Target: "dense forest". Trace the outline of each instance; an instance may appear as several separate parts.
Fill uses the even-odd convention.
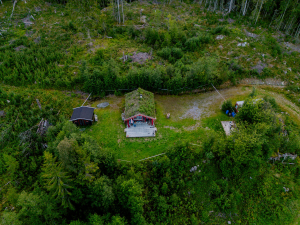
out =
[[[2,225],[49,224],[83,225],[118,224],[296,224],[300,205],[300,128],[299,114],[293,115],[289,110],[300,105],[300,49],[299,45],[300,23],[300,3],[295,0],[202,0],[195,1],[51,0],[46,1],[28,0],[0,0],[0,220]],[[114,143],[105,136],[89,135],[98,131],[96,127],[77,127],[69,121],[73,108],[80,106],[91,93],[88,104],[95,104],[111,95],[123,98],[125,93],[140,87],[162,97],[199,96],[205,92],[240,85],[246,79],[255,79],[264,82],[271,78],[277,82],[274,86],[242,95],[245,101],[235,118],[227,117],[226,112],[234,110],[234,101],[228,100],[217,106],[217,117],[212,116],[198,122],[190,119],[180,120],[181,126],[169,127],[176,134],[170,143],[163,137],[152,140],[137,140],[138,145],[151,149],[159,140],[163,143],[158,156],[150,159],[130,161],[120,159],[118,150],[108,145],[122,146],[122,139],[118,138]],[[224,118],[235,122],[236,127],[230,136],[226,136],[219,123]],[[107,117],[115,112],[120,121],[124,103],[121,99],[116,111],[104,111],[98,123],[104,123]],[[292,105],[284,105],[283,97],[275,99],[277,93],[290,101]],[[158,125],[165,129],[165,120],[158,117]],[[163,115],[161,105],[157,104],[157,115]],[[193,139],[183,138],[182,132],[188,133]],[[192,130],[183,130],[190,123],[194,126]],[[266,90],[272,92],[275,97],[265,94]],[[135,154],[136,148],[127,154]]]

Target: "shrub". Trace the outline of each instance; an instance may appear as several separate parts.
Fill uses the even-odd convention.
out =
[[[171,50],[171,54],[175,59],[179,59],[183,57],[183,53],[181,49],[179,48],[172,48]]]
[[[300,89],[299,86],[295,85],[291,85],[287,87],[286,88],[286,89],[292,91],[296,93],[300,93]]]
[[[222,110],[225,114],[228,109],[230,112],[233,111],[233,105],[231,100],[230,99],[225,101],[224,101],[222,105]]]
[[[167,48],[163,48],[160,52],[159,50],[158,55],[160,56],[166,60],[168,60],[172,63],[176,62],[179,59],[183,57],[183,53],[181,49],[179,48],[171,48],[165,47]]]
[[[219,34],[228,35],[226,36],[230,35],[230,31],[227,27],[223,26],[219,26],[215,28],[210,32],[214,35],[217,34]]]
[[[264,98],[263,98],[265,102],[269,102],[271,105],[273,109],[278,110],[279,108],[279,107],[274,98],[269,96],[264,96]]]
[[[92,63],[99,65],[102,65],[104,60],[104,51],[105,50],[101,49],[97,51],[95,55],[96,56],[92,58]]]
[[[256,95],[257,97],[257,92],[255,87],[253,87],[252,91],[249,95],[249,97],[254,98]]]
[[[157,42],[155,41],[159,41],[160,39],[158,31],[150,28],[146,30],[145,35],[145,42],[148,44],[153,45]]]
[[[167,47],[165,48],[161,49],[163,50],[158,51],[158,55],[163,58],[163,59],[168,60],[171,55],[171,49]]]
[[[266,40],[266,44],[270,46],[269,47],[271,50],[271,54],[274,58],[275,57],[282,54],[282,50],[281,47],[275,38],[271,37],[268,37]]]
[[[195,51],[203,46],[203,44],[207,44],[213,42],[213,39],[211,35],[200,35],[202,36],[194,37],[190,38],[186,40],[185,44],[186,48],[186,50],[191,51]]]

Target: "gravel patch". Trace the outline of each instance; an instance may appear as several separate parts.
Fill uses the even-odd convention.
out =
[[[244,30],[244,31],[246,35],[246,36],[254,38],[258,38],[260,36],[253,33],[249,32],[245,29]]]
[[[288,42],[284,42],[284,45],[293,51],[300,52],[300,46],[298,45],[293,44]]]
[[[27,48],[23,45],[22,45],[20,46],[19,46],[13,49],[16,51],[19,51]]]
[[[253,70],[257,70],[257,71],[260,75],[263,71],[265,67],[266,69],[267,65],[267,64],[261,62],[260,61],[257,65],[251,68]]]
[[[129,57],[132,59],[132,62],[137,62],[141,64],[142,64],[148,60],[151,59],[151,55],[147,53],[137,53],[137,55],[135,51],[132,56]]]
[[[97,105],[97,108],[105,108],[110,105],[109,104],[108,102],[103,102],[105,103],[101,103]]]

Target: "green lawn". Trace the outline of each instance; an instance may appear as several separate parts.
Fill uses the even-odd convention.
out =
[[[202,97],[202,93],[196,95],[188,96],[184,96],[185,100],[186,104],[174,103],[183,97],[183,96],[155,96],[157,114],[156,115],[157,119],[156,123],[157,131],[156,137],[150,138],[126,138],[124,130],[125,126],[121,119],[121,114],[122,102],[124,102],[124,97],[108,97],[107,99],[95,102],[91,105],[94,107],[101,102],[107,101],[111,104],[106,108],[102,109],[96,109],[95,112],[98,117],[98,122],[84,131],[95,138],[103,149],[108,149],[116,153],[118,159],[131,161],[135,161],[159,154],[165,152],[169,146],[173,146],[178,142],[188,142],[193,144],[200,145],[202,139],[209,129],[213,129],[222,132],[223,130],[220,121],[231,119],[221,112],[218,107],[213,109],[212,116],[208,117],[204,116],[203,118],[197,120],[189,117],[182,119],[180,117],[190,106],[188,101]],[[171,116],[171,120],[166,118],[166,113],[172,111]],[[171,109],[170,106],[177,110],[177,113]]]
[[[221,112],[220,108],[224,100],[215,92],[208,92],[196,94],[176,96],[162,95],[155,95],[155,102],[157,122],[156,120],[157,133],[156,137],[150,138],[126,138],[124,130],[125,126],[121,119],[121,112],[124,106],[124,96],[119,97],[113,96],[109,96],[104,99],[91,103],[94,108],[101,102],[109,102],[110,104],[107,108],[94,110],[98,117],[98,122],[87,128],[84,132],[94,137],[102,148],[116,153],[118,159],[131,161],[135,161],[159,154],[165,152],[168,148],[178,142],[185,142],[200,145],[208,130],[214,130],[225,134],[220,121],[234,120]],[[250,87],[234,87],[229,89],[220,90],[220,93],[227,99],[232,99],[232,103],[246,98],[253,89]],[[267,93],[259,88],[257,97],[262,97]],[[184,117],[195,105],[199,108],[195,111],[192,110],[192,114]],[[197,112],[201,112],[197,119],[192,117],[194,112],[197,116]],[[167,120],[166,113],[171,113],[171,118]]]

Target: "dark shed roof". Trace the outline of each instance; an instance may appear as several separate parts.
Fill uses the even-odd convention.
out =
[[[71,121],[79,119],[81,119],[93,121],[94,108],[85,106],[81,106],[83,107],[74,108],[73,115],[72,113]]]

